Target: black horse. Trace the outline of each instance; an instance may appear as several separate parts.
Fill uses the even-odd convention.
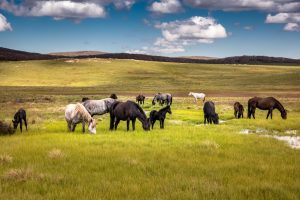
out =
[[[113,129],[117,130],[117,127],[120,121],[120,120],[125,121],[127,121],[127,131],[129,131],[129,124],[131,120],[132,122],[132,126],[133,130],[135,130],[135,126],[136,118],[142,123],[143,129],[147,131],[150,130],[150,125],[149,120],[146,115],[142,108],[136,103],[131,101],[123,102],[119,102],[117,101],[112,104],[110,111],[110,130],[114,130]]]
[[[158,111],[154,110],[150,112],[150,120],[152,128],[153,130],[154,122],[155,124],[156,120],[159,120],[160,122],[160,128],[163,129],[164,127],[164,122],[166,117],[166,113],[172,114],[171,109],[171,107],[169,106],[167,106],[163,108]]]
[[[139,104],[144,104],[145,96],[141,94],[139,94],[136,98],[136,102]]]
[[[27,127],[26,112],[24,109],[20,108],[15,114],[14,116],[14,120],[12,120],[14,128],[15,129],[17,129],[18,124],[20,123],[20,129],[22,133],[22,120],[23,120],[25,124],[26,130],[27,132]]]
[[[241,118],[242,117],[243,119],[243,115],[244,109],[243,105],[238,102],[235,102],[234,105],[234,114],[235,118]]]
[[[110,95],[110,98],[114,99],[118,99],[117,95],[114,93]]]
[[[213,124],[211,123],[218,124],[219,122],[219,117],[217,113],[215,111],[215,106],[213,102],[212,101],[209,101],[205,102],[203,109],[204,113],[204,123],[205,125],[207,120],[209,124]]]
[[[283,119],[287,119],[287,112],[279,101],[273,97],[262,98],[258,97],[255,97],[248,100],[248,118],[251,118],[252,115],[255,120],[255,112],[256,108],[258,108],[262,110],[268,110],[268,113],[266,118],[267,120],[270,114],[271,118],[272,120],[272,113],[274,109],[278,109],[281,113],[282,120]]]

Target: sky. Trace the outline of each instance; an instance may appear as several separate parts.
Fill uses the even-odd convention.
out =
[[[300,59],[300,0],[152,0],[148,1],[144,0],[0,0],[0,46],[13,49],[43,53],[73,51],[87,51],[92,50],[116,53],[123,52],[170,56],[201,56],[222,57],[246,55],[258,55],[287,57]]]

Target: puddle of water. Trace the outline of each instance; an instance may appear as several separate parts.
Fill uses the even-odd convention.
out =
[[[300,136],[277,136],[263,135],[266,137],[272,137],[278,140],[286,142],[288,145],[290,147],[294,149],[300,149]]]
[[[296,135],[297,134],[297,130],[286,130],[285,133],[287,134]]]
[[[300,136],[285,136],[271,135],[261,134],[258,136],[267,137],[271,137],[278,140],[286,142],[288,145],[290,147],[294,149],[300,149]],[[246,134],[244,135],[251,134],[260,133],[264,133],[268,132],[267,130],[258,128],[259,129],[253,130],[247,129],[243,129],[238,133],[242,134]],[[296,134],[297,132],[297,130],[288,130],[284,132],[288,134]],[[272,131],[272,133],[280,133],[277,131]]]

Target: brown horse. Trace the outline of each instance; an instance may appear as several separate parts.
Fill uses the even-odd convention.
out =
[[[243,105],[238,102],[235,102],[234,105],[234,114],[235,118],[241,118],[242,117],[243,119],[243,115],[244,109]]]
[[[271,118],[272,120],[272,113],[274,109],[278,109],[281,113],[281,117],[284,119],[287,119],[287,113],[286,111],[280,102],[276,99],[272,97],[263,98],[257,97],[255,97],[248,100],[248,118],[251,118],[251,114],[255,120],[255,109],[258,108],[262,110],[268,110],[268,113],[266,118],[267,120],[270,114]]]

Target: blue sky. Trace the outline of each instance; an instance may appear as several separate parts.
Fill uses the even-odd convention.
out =
[[[0,0],[0,46],[8,48],[44,53],[65,51],[96,50],[110,52],[142,53],[171,56],[179,56],[192,55],[222,57],[242,55],[255,55],[278,56],[300,58],[300,1],[288,0],[268,0],[264,1],[252,0],[159,0],[152,1],[138,0],[93,0],[81,1],[77,0],[37,1],[30,0],[14,1]]]

